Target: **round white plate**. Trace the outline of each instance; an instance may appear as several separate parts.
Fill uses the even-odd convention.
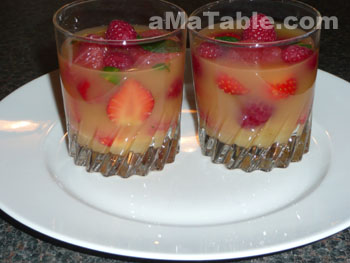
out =
[[[86,173],[84,168],[75,166],[72,159],[68,156],[61,114],[62,108],[58,75],[57,71],[41,77],[25,85],[0,102],[0,208],[15,219],[36,230],[54,238],[80,246],[100,251],[128,256],[158,259],[203,260],[247,257],[284,250],[306,244],[331,235],[350,226],[350,179],[348,167],[349,135],[350,125],[345,114],[350,113],[350,84],[323,71],[318,72],[311,146],[310,152],[306,154],[301,162],[291,164],[288,169],[275,169],[269,173],[260,172],[246,173],[234,170],[228,170],[221,165],[211,163],[209,158],[201,155],[195,131],[195,113],[191,83],[187,84],[183,108],[181,150],[174,163],[167,165],[163,171],[150,173],[147,177],[133,176],[125,180],[117,176],[106,178],[97,173]]]

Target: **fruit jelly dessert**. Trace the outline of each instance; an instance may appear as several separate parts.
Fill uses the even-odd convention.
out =
[[[200,33],[213,39],[220,40],[222,44],[195,39],[192,48],[192,61],[196,94],[196,101],[199,114],[200,128],[204,128],[209,136],[216,138],[223,143],[248,148],[254,146],[268,148],[274,143],[287,143],[292,134],[300,136],[311,111],[317,67],[318,51],[311,38],[304,39],[297,43],[286,46],[273,46],[262,48],[241,48],[230,45],[224,45],[225,42],[256,43],[277,41],[299,36],[306,33],[300,29],[290,30],[283,27],[277,30],[274,26],[269,29],[264,29],[260,26],[253,28],[253,23],[265,19],[265,15],[260,14],[250,19],[250,26],[243,30],[222,30],[217,25],[212,29],[205,28]]]
[[[67,39],[62,46],[59,56],[62,83],[64,87],[63,92],[66,114],[69,120],[69,129],[76,134],[78,143],[97,152],[124,155],[131,151],[135,153],[144,153],[150,145],[156,148],[161,146],[169,132],[173,135],[179,122],[182,99],[184,60],[183,47],[177,37],[173,37],[155,43],[139,45],[117,46],[94,43],[82,42],[72,39]],[[133,26],[121,20],[114,20],[106,27],[93,28],[80,32],[80,35],[96,40],[125,40],[158,36],[167,32],[160,30],[154,30],[141,26]]]

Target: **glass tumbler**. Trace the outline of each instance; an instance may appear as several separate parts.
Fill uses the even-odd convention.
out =
[[[309,149],[314,91],[318,60],[321,18],[318,11],[306,4],[296,1],[272,0],[240,0],[226,1],[222,0],[205,5],[196,10],[190,15],[188,24],[189,28],[192,58],[192,66],[196,96],[200,146],[203,154],[211,157],[212,162],[224,164],[228,169],[241,169],[247,172],[256,170],[269,171],[275,167],[285,168],[292,162],[300,161],[302,157]]]
[[[104,176],[119,175],[126,178],[132,175],[145,175],[151,170],[162,170],[165,164],[173,162],[179,150],[180,123],[186,42],[186,13],[176,5],[160,0],[89,0],[87,1],[77,1],[64,6],[55,13],[53,20],[55,30],[66,121],[69,153],[74,159],[76,165],[85,166],[88,172],[101,172]],[[168,17],[175,19],[179,23],[170,23]]]

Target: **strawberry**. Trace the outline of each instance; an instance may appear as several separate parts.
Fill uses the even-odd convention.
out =
[[[116,51],[112,51],[114,52],[108,52],[104,58],[103,63],[104,61],[104,66],[117,68],[121,70],[125,70],[129,69],[133,66],[134,62],[131,56],[127,54]]]
[[[192,68],[195,75],[200,76],[202,71],[201,65],[197,57],[193,52],[192,54]]]
[[[176,78],[171,85],[169,91],[168,89],[167,97],[170,98],[175,98],[179,96],[182,92],[183,88],[183,79],[181,78]]]
[[[242,128],[251,129],[251,128],[255,128],[267,122],[271,116],[273,112],[273,107],[260,102],[256,103],[250,103],[244,106],[241,111],[241,117],[240,124]]]
[[[101,130],[97,130],[95,133],[94,138],[95,139],[100,143],[104,145],[109,147],[112,146],[113,143],[116,136],[114,133],[113,135],[105,132]]]
[[[80,82],[79,82],[77,86],[77,89],[79,93],[83,99],[83,100],[87,101],[88,99],[88,91],[90,87],[90,85],[89,81],[85,80],[84,80]]]
[[[217,84],[219,89],[223,90],[225,93],[233,95],[243,95],[249,92],[249,90],[242,85],[239,81],[232,77],[225,74],[221,74],[216,78],[216,82]]]
[[[202,42],[197,48],[197,52],[201,57],[209,59],[214,59],[221,56],[222,54],[222,50],[219,45],[213,43],[207,42]]]
[[[111,21],[107,29],[106,34],[106,38],[110,40],[125,40],[136,39],[137,37],[137,33],[133,27],[133,26],[126,22],[121,20],[115,20]]]
[[[243,40],[252,40],[260,42],[268,42],[275,41],[277,40],[277,36],[274,28],[267,16],[263,14],[258,14],[252,16],[249,21],[249,26],[243,32]]]
[[[120,87],[116,94],[113,95],[108,104],[107,109],[107,115],[111,121],[118,125],[125,126],[139,125],[151,115],[154,105],[154,99],[151,92],[143,87],[142,84],[135,80],[131,79],[127,79]]]
[[[306,59],[312,55],[313,53],[314,52],[310,49],[306,47],[297,45],[291,45],[282,51],[282,58],[285,62],[290,63],[295,63],[300,62]]]
[[[290,78],[285,81],[280,83],[273,84],[269,84],[269,91],[274,99],[281,99],[289,97],[290,95],[294,95],[296,93],[297,89],[297,80],[294,78]]]

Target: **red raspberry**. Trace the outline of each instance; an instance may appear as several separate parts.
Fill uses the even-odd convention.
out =
[[[133,27],[128,23],[124,21],[120,20],[114,20],[112,21],[111,21],[106,32],[106,38],[110,40],[125,40],[136,39],[137,37],[137,33]]]
[[[240,123],[242,128],[244,128],[248,129],[257,127],[267,122],[271,116],[273,112],[273,107],[260,102],[261,103],[252,103],[247,105],[242,108],[241,115],[241,121]]]
[[[297,45],[291,45],[282,51],[282,58],[285,62],[290,63],[296,63],[302,61],[306,59],[312,55],[313,51],[305,47],[304,47]]]
[[[210,59],[214,59],[221,56],[222,55],[222,51],[220,47],[217,45],[213,43],[207,42],[202,42],[197,48],[197,52],[201,57]]]
[[[107,53],[104,59],[104,66],[114,67],[119,69],[121,70],[125,70],[129,69],[133,66],[134,62],[132,58],[129,55],[116,51]]]
[[[269,19],[263,14],[258,14],[253,16],[252,16],[249,21],[249,27],[243,31],[243,39],[246,40],[253,40],[261,42],[269,42],[277,40],[277,36],[274,28]]]

